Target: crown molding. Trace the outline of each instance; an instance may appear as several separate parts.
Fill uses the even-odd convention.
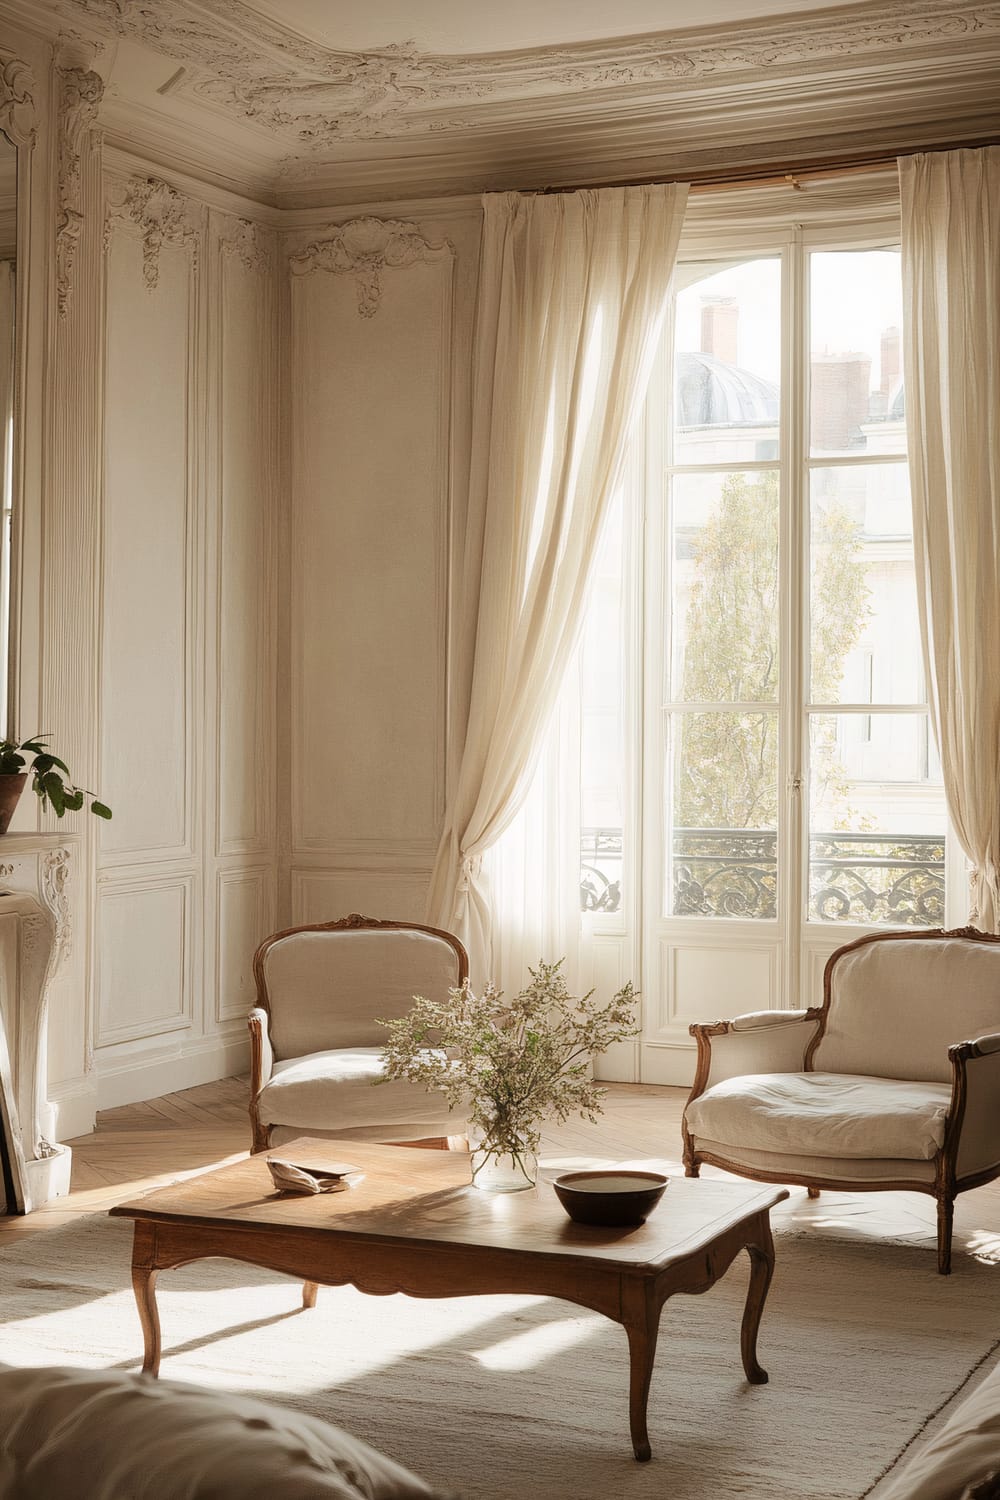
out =
[[[282,211],[333,208],[513,189],[525,191],[636,180],[689,180],[720,174],[787,172],[797,161],[850,163],[996,137],[1000,130],[994,72],[964,80],[958,71],[936,78],[873,79],[866,85],[845,81],[821,94],[787,83],[777,101],[769,88],[729,93],[713,99],[674,99],[659,109],[598,123],[552,123],[546,131],[525,130],[491,136],[487,146],[468,136],[457,150],[410,153],[402,163],[395,152],[371,150],[364,158],[303,166],[283,174],[275,198]]]
[[[106,47],[111,37],[142,45],[184,67],[164,100],[107,90],[98,114],[105,141],[142,157],[168,176],[175,171],[284,213],[409,199],[656,177],[683,177],[803,159],[843,159],[884,148],[886,153],[1000,137],[1000,0],[875,0],[806,14],[566,46],[466,56],[426,55],[407,42],[364,53],[332,50],[257,13],[240,0],[0,0],[0,14],[30,13],[35,22]]]
[[[241,0],[101,0],[50,0],[56,13],[184,62],[190,71],[176,90],[278,133],[299,155],[316,156],[343,142],[453,133],[520,119],[525,104],[578,108],[589,115],[610,99],[628,98],[633,105],[643,97],[728,79],[856,68],[915,52],[932,52],[940,63],[950,52],[1000,42],[1000,5],[994,0],[884,0],[811,14],[554,47],[464,56],[425,54],[406,41],[363,53],[327,48],[248,8]]]

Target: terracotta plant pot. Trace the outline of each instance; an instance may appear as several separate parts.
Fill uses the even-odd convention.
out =
[[[6,833],[28,778],[28,772],[0,775],[0,836]]]

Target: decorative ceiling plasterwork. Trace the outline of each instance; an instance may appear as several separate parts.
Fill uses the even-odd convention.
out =
[[[120,185],[121,198],[115,195],[108,204],[105,238],[107,239],[115,222],[123,221],[138,228],[142,241],[144,282],[151,291],[158,286],[160,252],[164,243],[188,247],[196,260],[200,229],[203,217],[201,207],[166,182],[154,177],[144,179],[132,178]]]
[[[73,270],[77,249],[83,226],[81,152],[84,136],[96,118],[104,88],[103,80],[96,72],[72,67],[57,69],[59,88],[58,179],[58,214],[56,244],[58,310],[60,317],[67,317],[71,301]]]
[[[772,18],[729,27],[663,33],[523,51],[464,56],[424,55],[410,41],[365,52],[336,51],[313,42],[231,0],[57,0],[63,15],[87,18],[97,26],[184,62],[192,74],[177,89],[283,135],[299,150],[317,154],[338,143],[517,124],[527,106],[543,111],[621,98],[633,105],[663,88],[718,84],[739,77],[857,66],[909,53],[1000,38],[1000,4],[995,0],[892,0],[784,19]]]
[[[383,291],[382,276],[386,268],[404,268],[419,262],[430,262],[454,256],[454,248],[449,240],[434,244],[425,239],[416,225],[398,220],[385,220],[370,216],[363,216],[341,225],[334,231],[288,257],[292,275],[303,276],[316,272],[352,275],[356,281],[359,316],[373,318],[378,308]]]
[[[7,52],[0,52],[0,128],[14,146],[30,146],[34,142],[35,130],[34,77],[26,62]]]

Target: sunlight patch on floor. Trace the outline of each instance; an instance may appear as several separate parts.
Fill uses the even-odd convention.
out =
[[[590,1338],[596,1327],[607,1321],[597,1315],[589,1317],[576,1317],[564,1319],[527,1330],[493,1344],[473,1355],[476,1362],[485,1368],[496,1371],[517,1371],[535,1368]]]

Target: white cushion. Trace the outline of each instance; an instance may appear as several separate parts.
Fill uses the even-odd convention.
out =
[[[779,1182],[810,1179],[856,1184],[859,1188],[866,1184],[883,1186],[887,1182],[925,1187],[934,1185],[938,1167],[935,1160],[912,1160],[899,1158],[816,1156],[796,1152],[790,1142],[783,1152],[753,1150],[740,1143],[721,1143],[700,1135],[693,1135],[696,1152],[706,1159],[716,1159],[736,1171],[748,1169],[745,1175],[769,1174]]]
[[[427,1134],[463,1134],[465,1129],[464,1114],[449,1113],[443,1095],[402,1079],[375,1084],[384,1074],[384,1056],[381,1047],[353,1047],[312,1053],[290,1061],[275,1063],[274,1073],[257,1098],[261,1122],[333,1131],[389,1126],[398,1121],[425,1128]]]
[[[905,1457],[885,1488],[877,1491],[880,1500],[955,1500],[973,1496],[980,1485],[995,1477],[1000,1465],[1000,1370],[996,1370],[969,1395],[961,1400],[945,1424],[925,1446]],[[1000,1485],[986,1484],[986,1494],[1000,1494]]]
[[[419,1478],[356,1438],[321,1420],[245,1397],[122,1372],[56,1368],[16,1369],[0,1366],[0,1500],[218,1500],[432,1500],[436,1493]]]
[[[685,1114],[686,1126],[693,1135],[757,1150],[816,1157],[931,1159],[942,1146],[951,1090],[947,1085],[854,1075],[810,1072],[742,1075],[719,1082],[688,1105]]]

